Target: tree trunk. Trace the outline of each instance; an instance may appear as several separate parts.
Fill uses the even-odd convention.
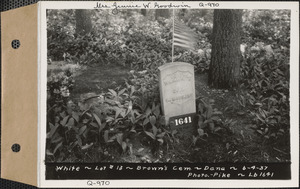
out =
[[[242,14],[242,10],[218,10],[214,10],[213,32],[211,61],[209,71],[208,80],[208,84],[216,88],[232,88],[237,86],[239,82],[240,72],[240,50],[241,36]]]
[[[90,32],[92,28],[91,17],[91,12],[88,10],[78,9],[75,11],[76,25],[76,33],[80,35],[82,35],[86,34]]]
[[[147,10],[145,9],[141,9],[141,13],[143,16],[147,16]]]

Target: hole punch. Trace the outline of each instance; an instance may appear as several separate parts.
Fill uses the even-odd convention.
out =
[[[20,41],[18,40],[13,40],[11,44],[12,46],[12,48],[17,49],[20,47]]]
[[[19,152],[21,148],[22,147],[18,144],[13,144],[11,148],[13,152]]]

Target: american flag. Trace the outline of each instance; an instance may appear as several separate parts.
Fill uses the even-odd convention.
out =
[[[177,19],[174,19],[174,26],[173,41],[173,45],[176,46],[184,48],[184,49],[195,50],[195,46],[197,41],[196,34],[187,26]]]

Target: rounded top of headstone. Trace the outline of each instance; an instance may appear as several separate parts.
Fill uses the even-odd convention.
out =
[[[171,68],[174,67],[178,67],[182,66],[189,67],[193,67],[195,66],[189,63],[181,62],[174,62],[172,63],[167,63],[159,67],[158,69],[161,71],[165,69]]]

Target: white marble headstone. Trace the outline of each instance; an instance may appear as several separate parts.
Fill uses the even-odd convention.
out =
[[[169,118],[175,116],[187,114],[196,112],[195,93],[194,66],[188,63],[178,62],[168,63],[164,65],[159,67],[159,78],[160,96],[162,107],[166,122],[168,125]]]

